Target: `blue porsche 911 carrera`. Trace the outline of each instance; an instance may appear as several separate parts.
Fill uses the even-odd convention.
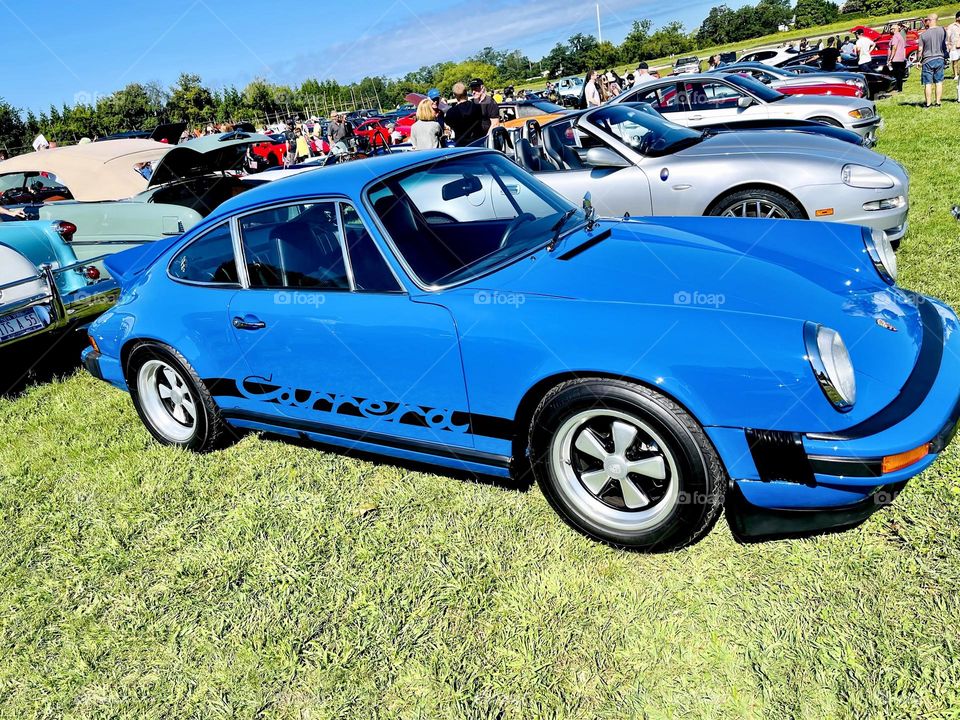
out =
[[[229,201],[187,234],[116,255],[108,263],[122,290],[117,304],[92,325],[84,362],[90,373],[128,392],[145,426],[159,442],[203,452],[221,446],[242,430],[253,430],[481,474],[535,479],[562,518],[587,535],[623,547],[653,550],[675,549],[704,537],[725,509],[734,534],[743,541],[853,527],[893,497],[945,449],[960,418],[960,337],[957,317],[947,305],[896,287],[896,258],[885,235],[850,226],[799,221],[709,218],[595,219],[588,203],[578,208],[497,153],[479,149],[406,153],[316,170],[251,190]]]

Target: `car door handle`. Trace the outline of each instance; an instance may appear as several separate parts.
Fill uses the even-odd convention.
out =
[[[519,185],[507,184],[509,185],[505,185],[506,189],[513,195],[518,195],[520,191]]]
[[[233,318],[232,325],[239,330],[258,330],[266,328],[266,323],[251,315],[247,315],[242,318],[238,316]]]
[[[689,120],[694,120],[694,121],[703,119],[703,116],[698,114],[699,115],[694,115],[690,116]]]

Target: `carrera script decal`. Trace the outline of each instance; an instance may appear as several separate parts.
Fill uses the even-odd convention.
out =
[[[240,395],[247,399],[319,412],[385,421],[456,433],[466,433],[470,427],[468,414],[460,411],[419,406],[405,403],[355,397],[343,394],[281,386],[272,383],[270,379],[257,376],[248,376],[237,384]]]

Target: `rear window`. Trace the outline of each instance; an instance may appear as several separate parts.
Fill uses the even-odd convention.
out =
[[[234,286],[239,284],[232,238],[228,223],[222,223],[189,244],[173,257],[169,267],[169,273],[173,278],[187,282],[217,285]]]

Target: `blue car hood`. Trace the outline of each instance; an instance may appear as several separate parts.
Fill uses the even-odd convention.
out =
[[[857,372],[882,383],[894,396],[906,381],[916,362],[924,332],[914,296],[884,282],[872,265],[859,227],[804,221],[774,221],[713,218],[660,218],[599,223],[591,234],[580,230],[564,239],[552,252],[546,250],[474,282],[470,288],[597,303],[597,312],[612,312],[633,306],[640,323],[644,312],[674,313],[679,321],[722,322],[748,339],[751,319],[761,316],[796,325],[797,352],[803,355],[802,326],[807,320],[839,330],[848,345]],[[883,327],[879,320],[895,327],[895,332]],[[763,347],[750,348],[762,358]]]

